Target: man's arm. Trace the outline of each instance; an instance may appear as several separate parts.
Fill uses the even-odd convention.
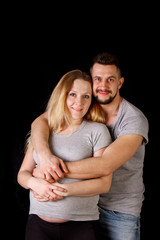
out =
[[[53,155],[50,150],[48,142],[49,136],[49,129],[47,111],[40,116],[36,119],[34,121],[31,126],[31,141],[34,148],[38,156],[40,163],[40,167],[43,172],[48,180],[52,177],[56,180],[57,180],[64,177],[64,173],[68,173],[67,168],[63,161],[59,158]]]
[[[111,175],[93,179],[76,182],[66,184],[54,183],[52,184],[59,187],[61,188],[59,189],[63,189],[67,190],[65,191],[54,190],[54,193],[58,194],[60,196],[81,196],[85,197],[88,196],[92,196],[104,193],[107,193],[109,190],[111,185],[112,175],[111,173]]]
[[[124,135],[119,137],[111,144],[107,147],[102,156],[103,157],[90,158],[77,161],[73,162],[67,162],[67,166],[69,171],[70,172],[66,174],[66,177],[75,178],[85,179],[86,178],[94,178],[109,175],[129,160],[135,153],[142,142],[143,138],[142,136],[138,135],[130,134],[132,135]]]
[[[56,182],[52,182],[52,184],[54,187],[58,187],[58,189],[54,189],[54,193],[58,194],[57,197],[63,196],[61,197],[72,196],[84,196],[82,197],[88,196],[92,196],[97,195],[102,193],[106,193],[109,191],[111,184],[112,178],[112,174],[108,176],[98,177],[100,178],[98,178],[81,181],[64,184]],[[44,179],[44,176],[42,176],[39,167],[36,167],[33,172],[33,176],[36,178]],[[106,147],[105,147],[98,150],[94,153],[94,157],[101,157]],[[45,197],[44,199],[37,194],[34,194],[38,201],[46,201]]]
[[[66,162],[67,169],[63,168],[62,167],[63,171],[62,173],[61,169],[58,174],[59,165],[62,160],[52,155],[49,148],[48,141],[49,133],[49,129],[47,117],[47,113],[44,113],[33,122],[32,125],[31,138],[33,146],[37,153],[40,160],[41,169],[43,168],[47,178],[49,178],[51,173],[55,180],[58,180],[59,176],[63,177],[63,173],[64,171],[66,177],[75,178],[79,178],[83,179],[88,178],[94,178],[109,175],[129,160],[135,153],[143,140],[142,136],[133,134],[129,135],[124,135],[117,138],[112,144],[108,146],[104,152],[102,157],[90,158],[72,162]],[[68,173],[66,172],[68,168]]]

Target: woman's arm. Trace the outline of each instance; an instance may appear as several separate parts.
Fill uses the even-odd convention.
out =
[[[56,194],[54,194],[52,190],[58,190],[53,185],[42,179],[39,179],[32,176],[32,172],[35,166],[35,163],[33,157],[33,150],[31,146],[29,146],[19,171],[18,174],[17,179],[19,184],[26,189],[31,189],[37,193],[39,195],[47,200],[50,199],[57,199]],[[64,191],[66,191],[63,189],[58,189]]]
[[[23,160],[22,164],[18,173],[17,178],[18,182],[23,188],[28,189],[30,188],[30,182],[32,178],[32,174],[31,174],[34,167],[35,167],[35,163],[33,159],[33,151],[31,146],[29,145],[28,149]]]

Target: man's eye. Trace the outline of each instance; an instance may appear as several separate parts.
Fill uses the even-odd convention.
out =
[[[112,82],[114,79],[113,78],[109,78],[108,81],[108,82]]]

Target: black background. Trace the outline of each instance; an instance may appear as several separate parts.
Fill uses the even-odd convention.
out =
[[[25,226],[28,214],[28,192],[20,187],[17,182],[17,173],[23,159],[23,155],[24,143],[32,122],[37,116],[44,112],[49,97],[55,85],[63,74],[70,70],[79,68],[84,71],[88,71],[90,61],[98,52],[107,51],[117,54],[121,63],[125,80],[124,84],[120,92],[122,96],[142,110],[148,119],[150,124],[149,137],[149,143],[146,147],[146,154],[144,168],[144,180],[146,188],[144,201],[141,218],[141,240],[150,235],[154,240],[157,233],[156,218],[159,209],[158,202],[159,187],[158,182],[158,153],[157,149],[158,131],[158,121],[159,104],[158,100],[159,78],[159,66],[158,21],[155,8],[149,6],[137,7],[131,11],[130,7],[126,10],[114,12],[112,8],[106,10],[102,7],[91,11],[85,7],[77,13],[79,6],[74,6],[74,11],[68,12],[63,6],[63,11],[54,7],[49,12],[49,7],[44,9],[37,6],[32,9],[32,5],[28,10],[21,6],[21,12],[17,11],[12,12],[12,5],[9,11],[6,7],[3,21],[2,48],[2,57],[1,104],[2,135],[1,142],[1,202],[2,200],[1,209],[4,225],[3,229],[6,237],[12,236],[22,240],[24,239]],[[108,11],[111,12],[109,16]]]

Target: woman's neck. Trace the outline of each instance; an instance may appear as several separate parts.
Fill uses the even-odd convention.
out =
[[[83,121],[83,119],[79,120],[73,120],[68,126],[66,123],[65,127],[57,134],[71,134],[77,130]]]

